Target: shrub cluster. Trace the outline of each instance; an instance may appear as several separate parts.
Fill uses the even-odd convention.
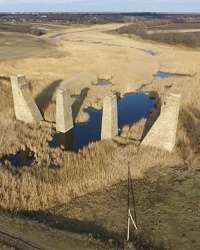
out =
[[[121,34],[127,34],[130,36],[133,34],[138,36],[144,39],[148,39],[159,42],[169,44],[178,45],[182,45],[195,48],[200,46],[200,32],[188,33],[167,33],[147,34],[147,27],[152,27],[151,24],[145,23],[145,24],[141,22],[139,23],[132,24],[125,26],[124,26],[118,29],[118,33]]]
[[[25,25],[7,25],[3,24],[1,25],[0,26],[0,31],[9,32],[11,32],[26,33],[38,36],[40,36],[46,33],[43,30],[39,29],[36,27],[32,28],[31,26]]]

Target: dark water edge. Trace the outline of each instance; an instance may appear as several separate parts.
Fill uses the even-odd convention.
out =
[[[65,150],[69,150],[72,151],[77,152],[81,149],[89,144],[89,143],[99,141],[101,140],[101,132],[102,114],[102,110],[98,111],[92,108],[86,110],[90,117],[90,119],[87,123],[77,124],[71,130],[66,133],[55,133],[52,142],[50,143],[50,147],[55,148],[63,146]],[[143,118],[149,118],[151,110],[154,108],[153,100],[143,93],[139,93],[129,94],[125,95],[122,99],[119,99],[117,104],[118,108],[118,120],[119,134],[124,125],[131,125],[137,122]]]

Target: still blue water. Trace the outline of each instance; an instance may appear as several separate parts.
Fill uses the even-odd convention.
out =
[[[175,77],[174,75],[166,73],[158,72],[156,75],[157,78],[159,78],[163,79]]]
[[[87,111],[90,116],[89,122],[82,124],[76,124],[74,128],[66,133],[59,133],[55,134],[50,146],[51,147],[55,148],[63,145],[66,150],[70,150],[76,152],[77,152],[85,146],[92,142],[100,141],[101,137],[102,110],[100,111],[94,110],[93,108],[89,108]],[[119,100],[117,106],[118,104],[118,125],[120,130],[125,125],[131,125],[136,122],[143,118],[149,118],[150,112],[154,107],[153,100],[146,95],[142,93],[137,93],[135,94],[129,94],[124,96],[124,98]]]
[[[98,111],[92,108],[88,108],[87,112],[90,116],[89,122],[81,124],[76,124],[73,129],[72,129],[66,133],[56,133],[53,138],[52,142],[50,142],[50,147],[54,148],[58,147],[62,145],[66,150],[77,152],[85,146],[92,142],[100,141],[101,137],[102,110]],[[143,118],[149,118],[150,112],[154,107],[153,100],[146,95],[142,93],[138,93],[134,94],[129,94],[125,95],[122,99],[118,100],[118,125],[121,130],[125,125],[131,125],[136,122]],[[32,152],[28,150],[25,151],[21,151],[15,155],[11,155],[5,156],[1,161],[3,165],[6,159],[11,162],[13,166],[17,167],[30,166],[35,159]]]

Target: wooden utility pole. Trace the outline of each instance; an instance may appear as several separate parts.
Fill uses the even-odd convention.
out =
[[[136,230],[138,230],[137,224],[135,220],[137,219],[135,218],[134,219],[131,213],[130,200],[130,193],[132,193],[133,207],[134,205],[134,199],[133,192],[132,181],[130,171],[130,166],[128,166],[128,197],[127,201],[128,205],[128,216],[127,231],[127,241],[129,241],[130,237],[130,223],[131,221],[133,225]],[[134,211],[135,213],[135,209],[134,207]],[[131,191],[130,189],[131,187]],[[134,216],[136,217],[136,215]]]

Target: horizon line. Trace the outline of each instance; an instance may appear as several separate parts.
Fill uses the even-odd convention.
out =
[[[28,13],[28,14],[45,13],[63,13],[61,14],[68,13],[72,13],[76,14],[77,13],[86,14],[90,14],[95,13],[93,14],[110,13],[114,13],[118,14],[123,13],[148,13],[165,14],[200,14],[200,12],[191,12],[193,11],[185,12],[169,12],[147,11],[64,11],[66,12],[58,11],[2,11],[0,14],[2,13],[19,14],[23,14]]]

